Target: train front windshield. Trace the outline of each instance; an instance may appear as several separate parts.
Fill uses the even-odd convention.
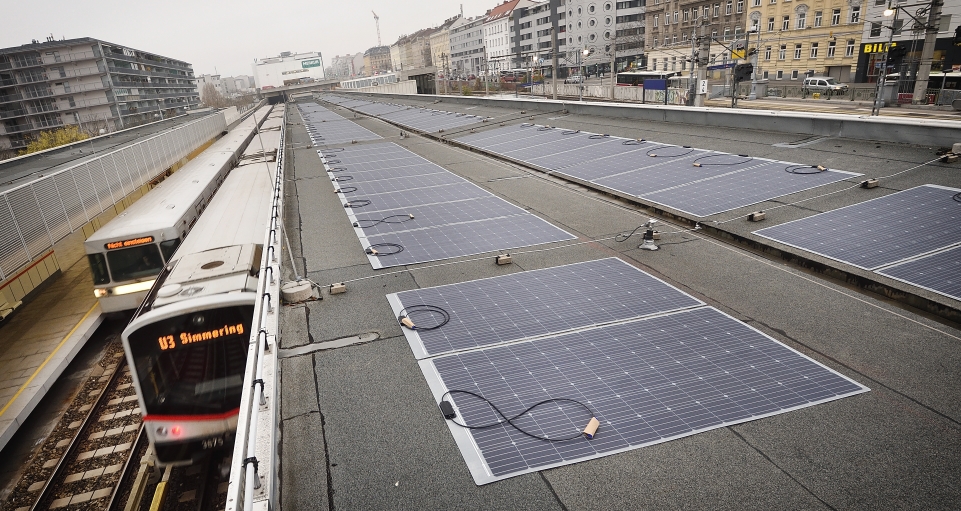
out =
[[[149,415],[193,415],[222,414],[237,408],[240,403],[253,311],[253,306],[233,306],[187,314],[147,325],[128,335],[128,340],[143,398]]]
[[[155,244],[151,243],[107,252],[107,259],[113,281],[120,282],[157,275],[164,265],[159,248]]]

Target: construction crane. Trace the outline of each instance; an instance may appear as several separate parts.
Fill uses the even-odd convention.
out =
[[[379,27],[379,18],[373,10],[372,13],[374,17],[377,31],[378,43],[378,47],[382,45],[381,43],[381,39]]]

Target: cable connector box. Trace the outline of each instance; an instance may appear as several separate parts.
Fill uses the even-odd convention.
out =
[[[866,189],[875,188],[879,186],[879,179],[875,178],[874,178],[863,181],[860,185],[861,187]]]
[[[512,258],[510,254],[502,254],[495,257],[495,263],[498,265],[505,265],[512,264]]]
[[[330,285],[329,289],[329,293],[332,295],[346,293],[347,289],[345,283],[335,283]]]
[[[652,239],[655,240],[660,240],[661,238],[661,234],[659,231],[655,230],[652,233]]]
[[[445,400],[440,402],[439,406],[446,420],[454,420],[457,416],[456,412],[455,412],[451,403]]]
[[[761,221],[765,219],[766,215],[763,211],[757,211],[759,212],[755,212],[748,215],[748,220],[754,222],[756,222]]]

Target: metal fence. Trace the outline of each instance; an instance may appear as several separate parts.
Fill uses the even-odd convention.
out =
[[[143,139],[137,142],[36,179],[0,194],[0,280],[4,280],[52,248],[54,244],[81,227],[212,138],[226,127],[223,115],[218,112]]]

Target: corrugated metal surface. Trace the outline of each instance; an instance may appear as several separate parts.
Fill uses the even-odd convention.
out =
[[[0,194],[0,280],[6,279],[51,248],[53,244],[79,228],[96,216],[225,129],[226,125],[222,114],[215,114],[199,119],[131,145],[99,156],[94,159],[59,171]]]

